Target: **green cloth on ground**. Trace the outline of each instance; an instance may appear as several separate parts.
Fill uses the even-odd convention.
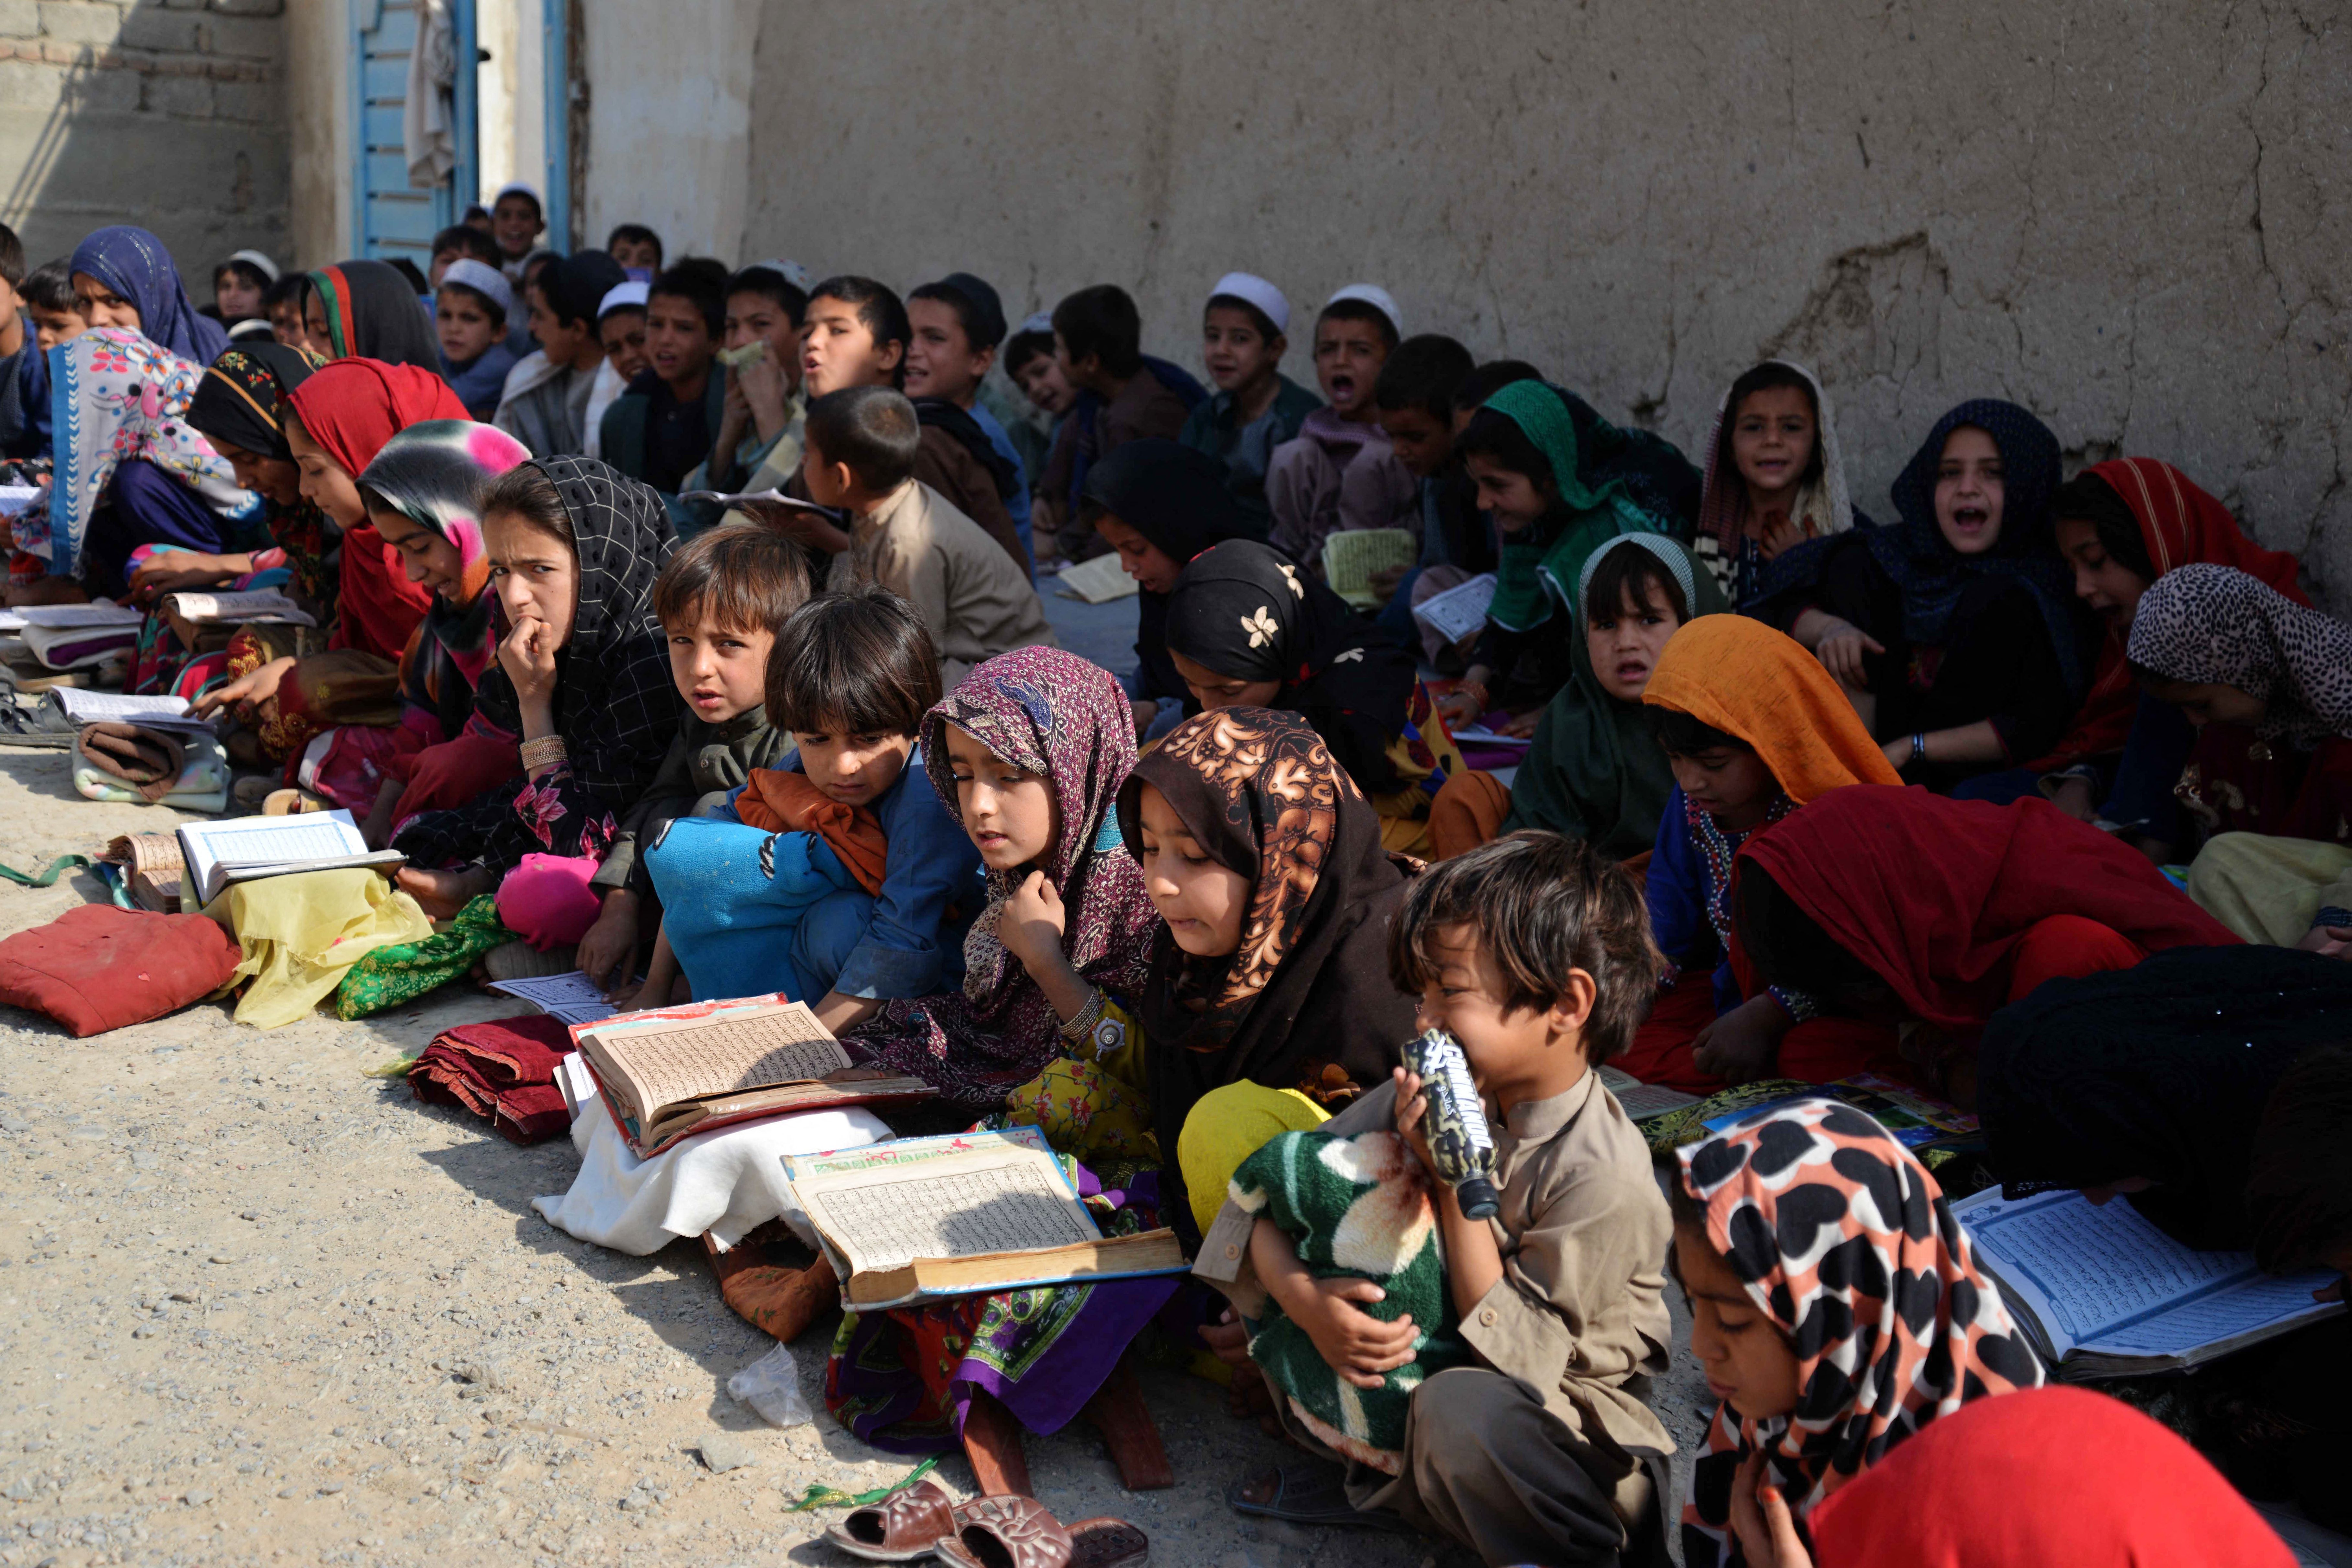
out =
[[[1397,1132],[1381,1131],[1344,1137],[1318,1131],[1286,1131],[1250,1156],[1234,1173],[1228,1194],[1244,1210],[1269,1219],[1292,1238],[1301,1261],[1314,1278],[1366,1278],[1382,1287],[1383,1300],[1356,1305],[1377,1321],[1391,1321],[1407,1313],[1423,1329],[1414,1342],[1415,1360],[1385,1373],[1379,1389],[1361,1389],[1345,1381],[1324,1361],[1309,1336],[1273,1302],[1249,1345],[1251,1356],[1317,1437],[1345,1456],[1392,1475],[1400,1474],[1409,1402],[1415,1387],[1438,1372],[1472,1363],[1471,1351],[1458,1333],[1428,1181],[1418,1161]]]
[[[499,919],[494,892],[472,899],[443,929],[420,940],[382,946],[369,952],[349,969],[337,990],[337,1016],[348,1022],[389,1009],[432,991],[467,973],[476,960],[516,937]]]

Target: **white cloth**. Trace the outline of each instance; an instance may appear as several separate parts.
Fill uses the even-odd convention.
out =
[[[551,381],[565,368],[551,363],[543,349],[536,348],[518,360],[502,384],[500,405]]]
[[[436,188],[449,180],[457,163],[454,91],[456,80],[455,37],[446,0],[419,0],[416,9],[416,37],[410,55],[403,111],[404,148],[411,187],[424,189]]]
[[[614,286],[603,297],[598,309],[598,321],[618,309],[630,308],[646,309],[649,297],[649,284],[632,279]]]
[[[583,418],[583,455],[593,458],[601,458],[601,422],[605,412],[625,388],[625,384],[608,356],[600,365],[591,388]]]
[[[1243,300],[1257,309],[1271,321],[1276,332],[1286,334],[1290,312],[1286,299],[1279,289],[1265,279],[1244,272],[1234,271],[1221,277],[1211,290],[1211,299],[1224,296]]]
[[[1339,302],[1351,300],[1369,305],[1385,316],[1400,340],[1406,335],[1401,311],[1392,297],[1384,289],[1376,285],[1361,283],[1343,287],[1333,293],[1326,303],[1325,310]]]
[[[247,248],[236,251],[227,259],[231,262],[244,262],[252,266],[264,274],[272,285],[278,280],[279,271],[274,260],[266,254],[258,250]]]
[[[688,1138],[651,1160],[641,1160],[630,1150],[608,1107],[600,1100],[587,1102],[572,1122],[572,1138],[583,1157],[581,1169],[567,1194],[533,1198],[533,1205],[551,1225],[583,1240],[636,1256],[651,1255],[675,1240],[709,1232],[724,1249],[759,1226],[781,1216],[806,1245],[815,1246],[814,1232],[785,1183],[781,1157],[864,1146],[891,1139],[889,1127],[865,1107],[817,1111],[737,1124]]]
[[[497,306],[504,321],[514,320],[515,300],[512,287],[500,270],[471,258],[461,257],[451,261],[444,271],[439,287],[445,289],[453,283],[474,289]]]

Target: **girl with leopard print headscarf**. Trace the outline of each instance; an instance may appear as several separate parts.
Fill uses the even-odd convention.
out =
[[[1684,1563],[1693,1568],[1745,1562],[1732,1525],[1735,1486],[1777,1486],[1799,1518],[1921,1427],[1978,1398],[2041,1385],[2043,1368],[1971,1257],[1970,1244],[1928,1171],[1869,1115],[1829,1099],[1803,1098],[1766,1110],[1679,1153],[1682,1167],[1668,1189],[1675,1222],[1675,1270],[1692,1301],[1692,1348],[1718,1398],[1684,1513]]]

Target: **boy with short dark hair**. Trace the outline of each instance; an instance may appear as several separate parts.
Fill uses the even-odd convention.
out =
[[[474,419],[487,421],[495,414],[516,356],[506,343],[508,320],[512,312],[512,290],[506,279],[496,268],[462,257],[445,268],[434,300],[435,326],[441,351],[443,376]]]
[[[262,303],[265,315],[269,322],[271,338],[280,345],[299,348],[310,347],[304,308],[308,284],[307,274],[296,270],[282,277],[265,292]]]
[[[1003,422],[982,400],[983,384],[1007,330],[1000,297],[990,284],[970,273],[957,272],[912,290],[906,300],[911,334],[907,353],[904,389],[921,410],[926,400],[936,399],[967,414],[978,424],[1003,464],[1011,467],[1009,488],[1000,486],[1000,495],[1024,550],[1033,555],[1028,470]]]
[[[26,279],[24,251],[17,235],[5,225],[0,225],[0,458],[28,459],[46,455],[49,448],[49,393],[44,346],[39,342],[40,330],[19,291]]]
[[[1493,1133],[1497,1216],[1471,1220],[1432,1159],[1423,1085],[1402,1068],[1307,1137],[1397,1131],[1423,1176],[1440,1232],[1448,1300],[1474,1363],[1439,1372],[1412,1388],[1401,1453],[1348,1467],[1344,1500],[1462,1542],[1488,1563],[1664,1562],[1670,1436],[1645,1403],[1650,1379],[1666,1371],[1672,1338],[1662,1268],[1672,1226],[1643,1137],[1593,1070],[1631,1041],[1661,972],[1634,879],[1578,840],[1523,831],[1433,867],[1413,882],[1391,934],[1390,968],[1398,988],[1421,995],[1420,1019],[1458,1041]],[[1366,1275],[1309,1276],[1288,1234],[1230,1201],[1206,1237],[1194,1271],[1226,1289],[1245,1320],[1263,1320],[1271,1302],[1308,1335],[1334,1375],[1369,1388],[1415,1360],[1415,1340],[1445,1325],[1380,1321],[1359,1307]],[[1292,1468],[1249,1479],[1234,1493],[1238,1510],[1280,1517],[1305,1494],[1332,1486]],[[1337,1458],[1284,1400],[1276,1412],[1305,1447]]]
[[[1066,562],[1083,561],[1108,548],[1078,514],[1085,472],[1095,460],[1136,438],[1175,438],[1207,394],[1196,380],[1178,366],[1140,353],[1140,320],[1135,302],[1122,289],[1108,284],[1083,289],[1064,299],[1054,310],[1052,321],[1059,374],[1080,395],[1058,434],[1038,491],[1050,546]]]
[[[859,583],[879,583],[913,604],[939,648],[943,686],[952,690],[971,667],[997,654],[1024,646],[1056,646],[1028,574],[978,525],[915,474],[921,433],[914,407],[903,395],[887,387],[852,386],[817,397],[810,404],[804,431],[803,483],[810,500],[850,513],[847,546],[833,558],[827,587],[839,592]]]
[[[491,232],[499,253],[499,263],[511,282],[520,283],[524,266],[537,247],[537,241],[546,227],[541,203],[535,188],[525,183],[513,181],[501,189],[491,205]]]
[[[579,454],[586,450],[588,407],[607,358],[599,333],[598,313],[604,297],[626,279],[618,263],[604,252],[583,251],[535,268],[523,287],[530,334],[537,346],[509,374],[492,423],[514,436],[538,458]]]
[[[664,565],[654,584],[653,607],[668,642],[673,677],[685,706],[677,734],[646,794],[623,815],[616,836],[589,885],[604,901],[601,915],[578,945],[579,964],[593,983],[619,987],[633,978],[643,911],[654,890],[640,854],[678,816],[714,815],[729,793],[744,785],[754,769],[773,766],[789,749],[790,736],[770,721],[764,708],[767,668],[778,628],[808,599],[811,590],[800,553],[790,542],[753,525],[731,525],[709,530],[677,550]],[[657,938],[644,993],[648,1006],[667,1001],[674,968],[667,945]]]
[[[754,491],[780,486],[799,470],[801,454],[801,425],[804,413],[800,344],[808,296],[780,271],[764,264],[741,269],[728,280],[725,291],[725,345],[719,356],[729,368],[727,400],[711,454],[698,475],[688,477],[688,489]]]
[[[274,261],[261,251],[247,249],[236,252],[215,268],[214,276],[215,316],[231,331],[232,341],[246,335],[234,330],[245,322],[261,321],[260,331],[267,332],[262,300],[269,287],[278,280],[278,272]]]
[[[1297,438],[1276,450],[1269,468],[1265,491],[1274,520],[1269,541],[1319,576],[1323,542],[1336,531],[1399,528],[1418,531],[1418,485],[1393,453],[1378,421],[1373,395],[1379,373],[1402,336],[1401,312],[1387,292],[1374,285],[1356,283],[1336,291],[1317,319],[1314,349],[1316,369],[1328,405],[1307,417]]]
[[[603,415],[600,438],[603,461],[662,492],[682,538],[717,519],[693,517],[675,500],[687,476],[707,458],[724,416],[726,374],[715,362],[723,331],[726,270],[712,258],[687,258],[662,273],[648,289],[645,307],[645,343],[648,364]]]
[[[1465,346],[1444,335],[1427,334],[1406,339],[1386,361],[1374,385],[1378,419],[1398,460],[1418,484],[1421,547],[1415,566],[1373,574],[1372,589],[1387,602],[1379,622],[1409,648],[1418,640],[1430,658],[1439,659],[1446,646],[1441,635],[1420,628],[1411,614],[1412,605],[1495,567],[1497,554],[1490,526],[1475,504],[1475,487],[1453,452],[1454,395],[1475,369],[1475,360]]]
[[[429,287],[436,291],[449,265],[457,259],[468,258],[493,268],[500,268],[502,259],[496,240],[485,230],[462,224],[446,228],[436,235],[430,248],[427,279]]]
[[[855,386],[902,387],[908,375],[908,354],[913,333],[907,309],[895,292],[875,279],[844,274],[821,281],[810,290],[803,352],[804,387],[811,399]],[[915,405],[919,426],[915,476],[982,529],[1027,575],[1031,560],[1008,510],[1007,497],[1017,486],[1017,468],[999,454],[984,429],[969,412],[945,398],[925,397]],[[810,518],[796,522],[794,535],[814,548],[836,554],[847,547],[847,535]]]
[[[1322,405],[1319,397],[1278,372],[1286,345],[1289,306],[1282,292],[1265,279],[1234,271],[1221,277],[1213,287],[1203,310],[1203,361],[1216,392],[1191,413],[1179,438],[1186,446],[1208,453],[1225,466],[1228,487],[1240,510],[1265,529],[1273,517],[1265,491],[1274,450],[1297,437],[1305,420]]]
[[[664,247],[658,234],[647,226],[628,221],[615,226],[609,235],[604,250],[622,266],[628,278],[648,283],[663,268]]]

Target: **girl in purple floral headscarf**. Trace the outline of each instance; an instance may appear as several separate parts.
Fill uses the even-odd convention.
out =
[[[891,1069],[926,1079],[952,1102],[976,1111],[1003,1109],[1008,1093],[1064,1056],[1089,1058],[1126,1045],[1123,1005],[1140,992],[1158,919],[1116,824],[1116,795],[1136,760],[1131,705],[1108,672],[1066,651],[1031,647],[982,663],[923,720],[921,749],[931,784],[973,839],[988,869],[988,902],[965,940],[966,974],[961,992],[892,1003],[852,1037]]]

